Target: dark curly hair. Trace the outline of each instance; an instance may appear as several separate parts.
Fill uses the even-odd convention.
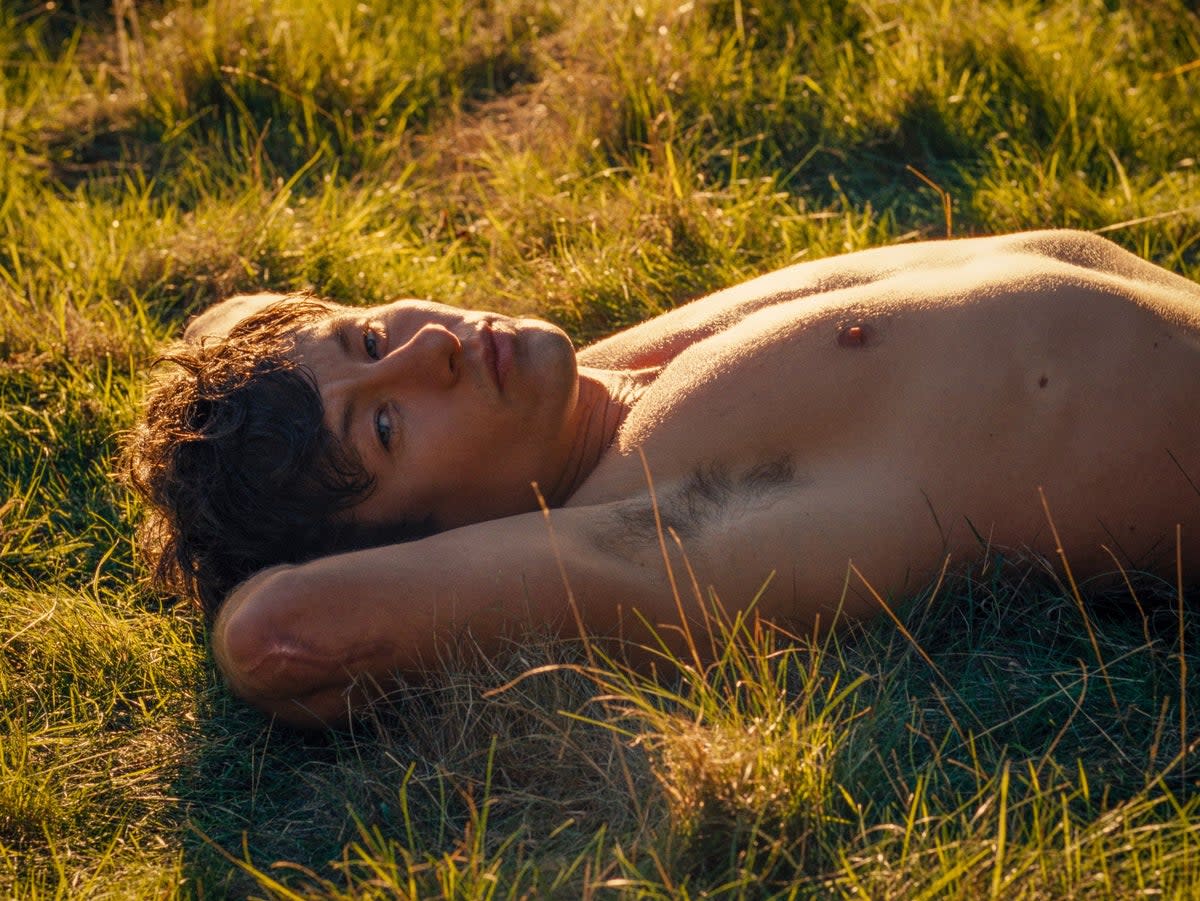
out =
[[[123,453],[125,477],[149,507],[138,538],[156,584],[196,599],[211,617],[232,588],[266,565],[299,562],[339,550],[411,538],[400,524],[390,529],[357,527],[345,511],[370,493],[374,483],[357,458],[324,424],[324,408],[312,373],[289,357],[298,328],[332,314],[339,306],[310,297],[290,297],[271,304],[240,322],[225,339],[175,345],[159,360],[140,423],[127,436]]]

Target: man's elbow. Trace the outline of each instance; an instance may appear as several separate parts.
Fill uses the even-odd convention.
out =
[[[231,692],[255,707],[295,725],[310,727],[321,727],[345,722],[350,711],[350,695],[343,680],[331,680],[329,669],[305,651],[301,636],[291,634],[295,596],[288,577],[289,567],[279,567],[257,575],[234,591],[219,613],[213,629],[212,646],[216,662]]]
[[[239,295],[228,298],[201,312],[188,323],[183,334],[183,341],[191,343],[201,343],[204,338],[222,340],[228,337],[231,330],[249,316],[262,310],[271,304],[286,299],[286,295],[267,293],[249,295]]]

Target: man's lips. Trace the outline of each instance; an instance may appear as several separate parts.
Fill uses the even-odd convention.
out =
[[[490,320],[484,326],[482,332],[482,349],[483,361],[498,389],[503,392],[508,371],[511,367],[513,351],[512,344],[512,335],[506,332],[496,332],[493,328],[493,324]]]

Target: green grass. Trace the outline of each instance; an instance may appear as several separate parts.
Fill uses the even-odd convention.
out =
[[[789,637],[698,597],[720,620],[717,665],[655,682],[603,660],[591,669],[582,647],[531,635],[485,673],[455,664],[374,711],[350,733],[305,736],[274,727],[227,695],[209,659],[200,617],[147,589],[132,544],[137,504],[110,478],[120,433],[132,423],[145,369],[187,315],[236,290],[307,288],[364,305],[400,294],[551,317],[583,342],[750,275],[792,262],[891,242],[1052,226],[1095,229],[1168,268],[1200,280],[1200,20],[1182,0],[934,3],[832,0],[454,0],[193,0],[189,3],[18,2],[0,6],[0,895],[7,897],[708,897],[1015,898],[1192,897],[1199,882],[1200,623],[1175,586],[1138,578],[1128,591],[1082,589],[1083,605],[1050,564],[988,556],[895,608],[903,629],[887,618],[816,641]],[[719,599],[733,612],[752,599]]]

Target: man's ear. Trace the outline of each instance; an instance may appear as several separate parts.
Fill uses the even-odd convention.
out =
[[[286,295],[273,293],[237,295],[222,301],[200,313],[189,322],[184,331],[183,340],[187,342],[198,343],[205,338],[225,339],[233,327],[248,316],[261,310],[272,303],[285,299]]]

